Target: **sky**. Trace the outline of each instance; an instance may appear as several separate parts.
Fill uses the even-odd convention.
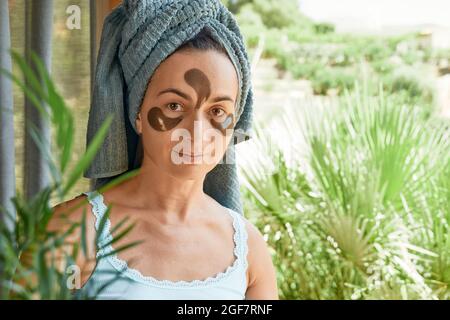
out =
[[[326,21],[336,23],[337,27],[359,26],[374,29],[378,29],[387,26],[394,26],[398,27],[425,24],[435,24],[450,27],[450,0],[299,0],[301,11],[314,20],[319,21]]]

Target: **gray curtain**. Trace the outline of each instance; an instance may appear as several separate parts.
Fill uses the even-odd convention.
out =
[[[12,83],[8,77],[0,73],[0,163],[0,205],[9,212],[13,213],[13,207],[10,199],[15,196],[15,178],[14,169],[15,161],[13,115],[13,98]],[[8,0],[0,0],[0,68],[4,69],[11,73],[12,68],[11,59],[9,52],[11,45]],[[12,228],[12,224],[8,225]],[[0,211],[0,218],[2,217]]]
[[[39,150],[29,133],[30,122],[36,127],[41,136],[47,142],[45,147],[50,150],[50,126],[28,99],[25,99],[25,142],[24,146],[25,150],[24,163],[24,188],[25,196],[28,200],[49,184],[49,172],[43,154]],[[53,0],[26,0],[26,40],[25,49],[28,62],[30,62],[30,52],[36,53],[42,60],[49,73],[51,69],[52,45],[53,11]]]

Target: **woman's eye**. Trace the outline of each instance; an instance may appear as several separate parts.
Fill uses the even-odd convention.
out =
[[[223,109],[219,108],[213,108],[211,111],[213,116],[218,117],[220,117],[224,115],[225,113],[225,111]]]
[[[168,105],[167,103],[167,108],[171,111],[182,111],[182,109],[183,109],[181,105],[177,103],[169,103]]]

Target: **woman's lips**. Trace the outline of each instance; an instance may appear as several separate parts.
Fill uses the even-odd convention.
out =
[[[173,151],[173,154],[178,157],[191,160],[193,160],[191,161],[201,159],[205,156],[202,154],[197,154],[185,153],[181,152]]]
[[[196,157],[200,157],[203,155],[201,154],[193,154],[177,153],[181,156]]]

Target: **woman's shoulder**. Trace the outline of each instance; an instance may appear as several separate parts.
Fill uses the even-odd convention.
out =
[[[253,258],[250,256],[257,256],[263,254],[267,249],[267,245],[263,235],[257,227],[247,218],[243,215],[240,215],[244,223],[245,228],[248,236],[249,258]]]
[[[267,298],[276,299],[276,275],[269,247],[264,237],[259,229],[248,219],[245,216],[241,215],[248,235],[248,241],[247,239],[248,249],[247,257],[248,267],[247,273],[248,281],[248,298],[267,299]]]
[[[245,215],[240,213],[233,209],[231,209],[227,207],[220,204],[218,204],[218,208],[219,206],[223,211],[230,210],[234,213],[234,216],[238,216],[243,221],[243,225],[247,234],[248,238],[248,242],[250,246],[251,243],[253,248],[255,246],[260,247],[262,246],[260,245],[265,244],[265,242],[263,236],[259,230],[249,219],[245,217]]]
[[[53,214],[49,221],[47,228],[47,230],[61,233],[67,231],[75,224],[82,225],[84,219],[87,241],[92,242],[95,237],[94,218],[92,212],[92,207],[86,195],[82,193],[68,200],[62,202],[56,205],[52,208]],[[72,232],[65,238],[70,242],[77,242],[81,241],[82,228],[79,227],[72,230]],[[89,242],[89,251],[92,251],[91,246]]]
[[[80,194],[71,199],[59,203],[52,208],[53,212],[52,220],[51,218],[50,222],[50,226],[60,227],[68,222],[77,222],[81,221],[85,211],[86,215],[91,212],[90,206],[88,201],[86,195]]]
[[[264,255],[268,252],[266,243],[262,234],[256,226],[247,218],[242,214],[219,203],[213,198],[208,196],[212,201],[214,205],[218,208],[217,212],[225,211],[230,209],[234,214],[234,216],[238,216],[243,222],[242,225],[244,226],[247,236],[247,241],[248,253],[247,258],[250,267],[252,261],[259,261],[260,257]]]
[[[76,258],[76,264],[81,268],[85,268],[87,264],[85,264],[95,256],[95,247],[94,243],[95,235],[95,231],[93,224],[92,209],[86,195],[80,194],[71,199],[60,203],[52,207],[53,214],[47,226],[47,230],[59,233],[67,232],[76,223],[80,225],[80,227],[84,218],[85,226],[86,246],[88,255],[78,254]],[[78,227],[71,230],[71,232],[66,235],[66,242],[74,244],[79,243],[82,239],[82,228]],[[70,248],[64,247],[63,251],[70,250]],[[71,252],[65,252],[69,254]]]

